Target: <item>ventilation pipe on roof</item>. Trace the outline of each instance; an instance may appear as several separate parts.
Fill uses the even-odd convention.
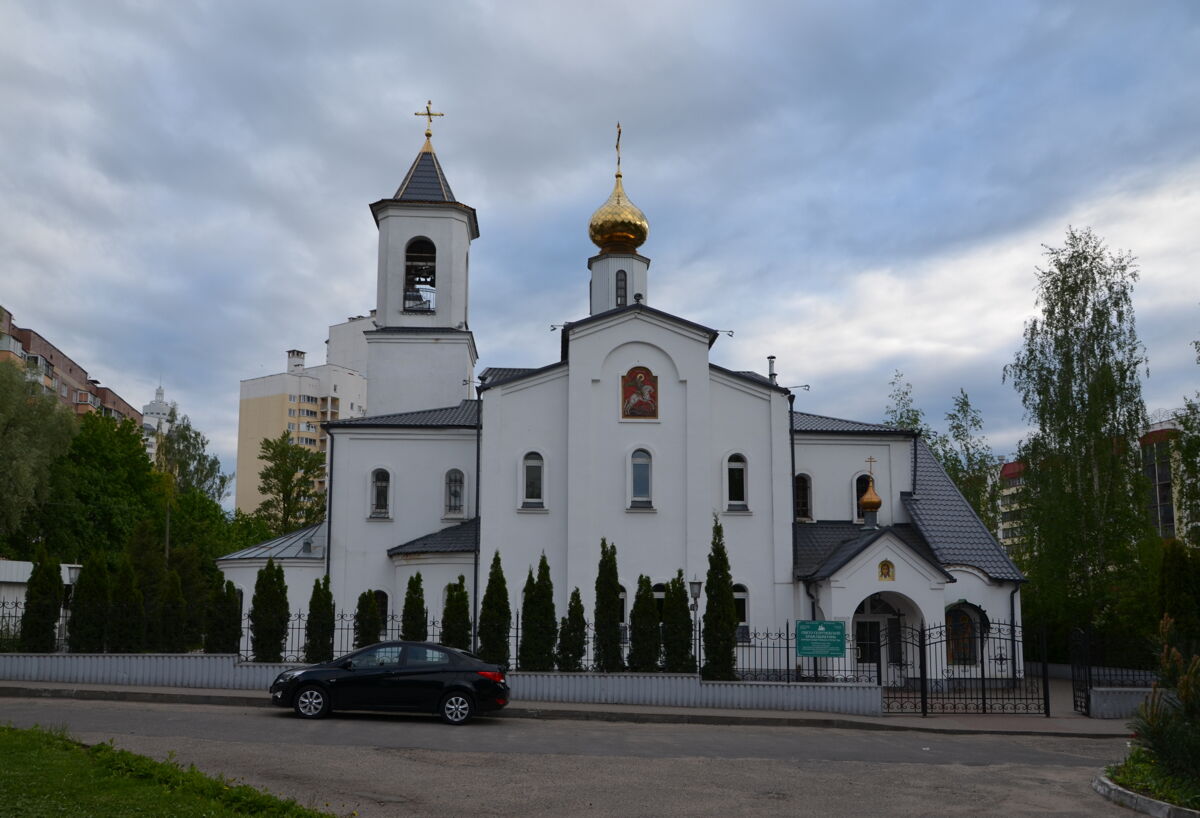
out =
[[[777,384],[777,376],[775,368],[776,355],[770,355],[767,357],[768,365],[768,376],[772,384]]]

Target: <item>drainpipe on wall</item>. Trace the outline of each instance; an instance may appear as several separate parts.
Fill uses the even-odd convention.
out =
[[[327,494],[326,498],[327,508],[326,515],[327,537],[325,549],[325,574],[327,578],[330,574],[332,543],[332,511],[334,450],[335,442],[335,435],[327,429],[327,437],[329,441],[329,452],[327,476]]]
[[[474,537],[474,556],[472,606],[473,610],[472,621],[472,653],[476,652],[478,648],[479,581],[481,520],[479,518],[480,512],[481,472],[481,445],[483,404],[481,394],[478,401],[476,432],[475,487],[475,513],[476,523]]]

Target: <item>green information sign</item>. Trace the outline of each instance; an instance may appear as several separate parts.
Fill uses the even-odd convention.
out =
[[[796,657],[843,657],[845,653],[845,622],[839,621],[797,620],[795,632]]]

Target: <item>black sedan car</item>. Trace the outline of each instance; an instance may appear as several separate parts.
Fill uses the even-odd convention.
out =
[[[334,710],[386,710],[436,713],[447,723],[457,725],[465,723],[475,714],[499,710],[508,704],[509,691],[504,670],[499,666],[486,663],[466,651],[429,643],[392,641],[374,644],[325,663],[284,671],[270,686],[273,705],[292,708],[301,718],[322,718]]]

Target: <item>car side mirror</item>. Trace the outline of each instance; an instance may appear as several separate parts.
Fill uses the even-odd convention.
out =
[[[353,660],[348,659],[338,664],[339,669],[349,670],[353,669]]]

